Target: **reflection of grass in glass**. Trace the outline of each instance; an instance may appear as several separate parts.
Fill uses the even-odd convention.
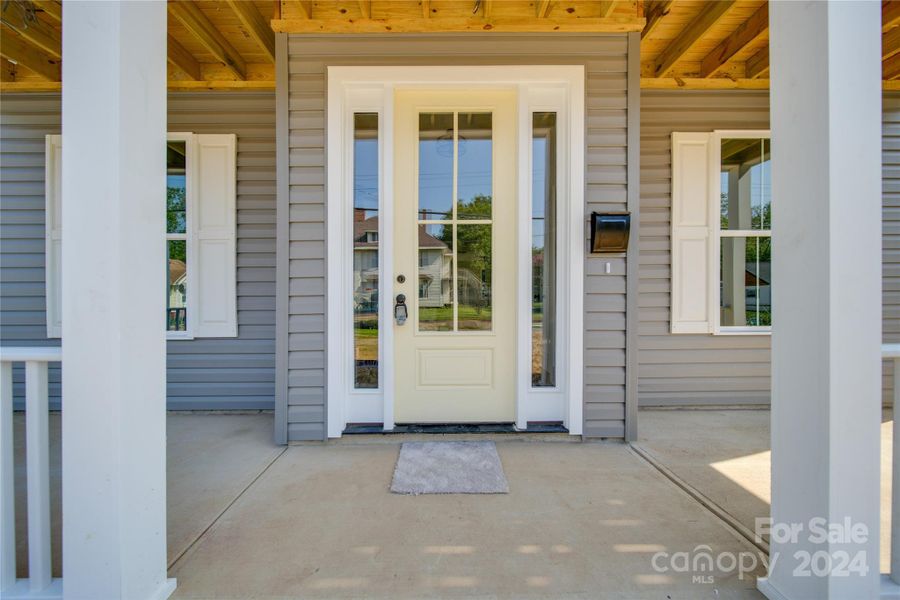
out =
[[[369,328],[354,328],[355,348],[355,360],[378,360],[378,330]]]
[[[419,307],[419,318],[420,322],[428,322],[443,321],[452,322],[453,315],[452,306],[446,306],[442,307]],[[459,312],[458,316],[460,320],[465,319],[490,320],[492,312],[491,307],[477,307],[464,305],[459,307]]]

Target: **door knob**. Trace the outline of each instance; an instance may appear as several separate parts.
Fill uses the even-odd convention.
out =
[[[403,325],[406,321],[408,317],[408,311],[406,303],[406,298],[404,294],[397,294],[394,309],[394,315],[397,325]]]

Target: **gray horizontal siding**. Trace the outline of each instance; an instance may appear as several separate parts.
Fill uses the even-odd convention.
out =
[[[671,266],[670,243],[671,193],[671,133],[720,129],[769,129],[769,101],[767,92],[721,91],[669,91],[643,90],[641,103],[640,238],[638,402],[640,406],[655,406],[721,404],[764,404],[770,401],[770,338],[766,336],[724,336],[669,334]]]
[[[883,183],[883,290],[882,294],[883,310],[883,342],[888,343],[900,343],[900,94],[894,93],[883,96],[883,155],[882,171]],[[893,366],[891,361],[885,361],[883,368],[883,402],[888,405],[892,405],[893,375]]]
[[[587,36],[507,36],[448,35],[425,37],[342,36],[336,37],[290,36],[289,41],[289,150],[290,256],[287,407],[289,440],[325,438],[325,149],[326,69],[328,65],[567,64],[583,64],[586,68],[586,192],[585,219],[591,211],[626,210],[626,141],[627,39],[625,35]],[[590,258],[586,259],[585,290],[585,436],[624,437],[625,357],[625,258]],[[611,262],[611,275],[604,274],[605,262]]]
[[[754,337],[669,334],[670,291],[671,135],[672,131],[710,131],[714,129],[764,129],[769,127],[769,101],[767,92],[705,91],[661,91],[645,90],[642,95],[641,130],[641,172],[639,384],[639,405],[644,406],[723,404],[768,404],[770,400],[770,337]],[[900,94],[885,95],[883,110],[883,328],[885,342],[900,342]],[[884,401],[890,404],[892,368],[889,362],[884,365]]]
[[[168,98],[169,130],[202,133],[232,133],[237,135],[237,282],[238,338],[169,341],[167,357],[167,385],[169,409],[227,409],[274,408],[275,197],[275,118],[273,93],[170,93]],[[44,264],[44,135],[60,131],[60,104],[58,95],[4,95],[0,115],[0,180],[2,197],[0,227],[0,339],[4,345],[33,345],[58,344],[58,340],[46,340]],[[59,372],[51,371],[51,393],[58,404]],[[16,377],[16,394],[22,394],[22,378]]]

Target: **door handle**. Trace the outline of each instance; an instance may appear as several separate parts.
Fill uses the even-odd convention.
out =
[[[408,317],[408,309],[406,303],[406,298],[404,294],[398,294],[396,297],[396,301],[394,307],[394,315],[397,325],[403,325],[406,321]]]

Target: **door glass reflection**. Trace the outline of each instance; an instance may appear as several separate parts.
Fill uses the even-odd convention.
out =
[[[417,280],[418,296],[418,322],[420,331],[452,331],[454,322],[453,305],[453,225],[428,224],[418,226],[418,276]]]

